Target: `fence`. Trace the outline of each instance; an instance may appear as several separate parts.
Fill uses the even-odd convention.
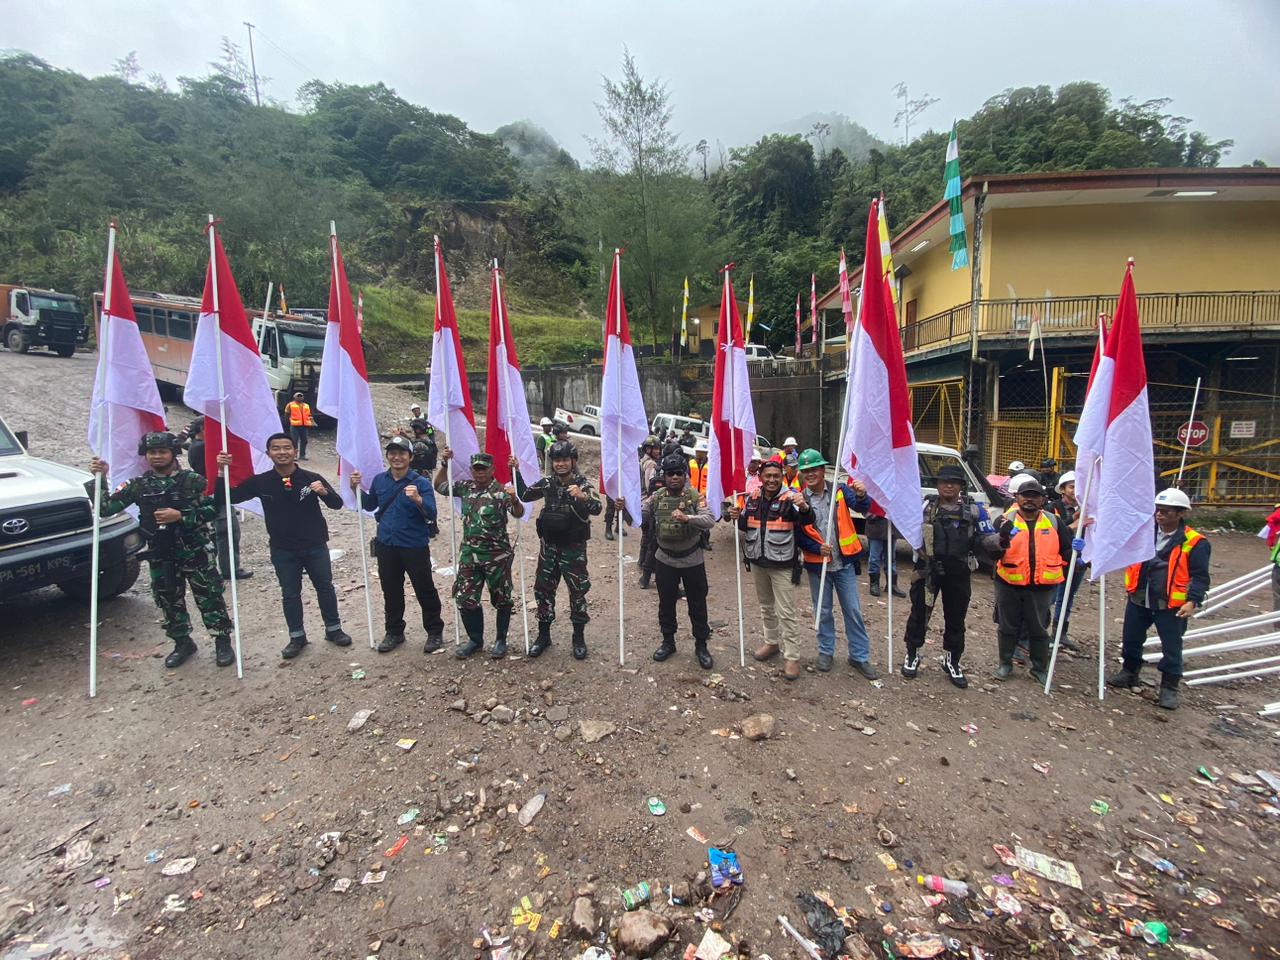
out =
[[[963,434],[963,396],[964,380],[959,378],[911,384],[912,419],[916,440],[957,448],[961,446]]]

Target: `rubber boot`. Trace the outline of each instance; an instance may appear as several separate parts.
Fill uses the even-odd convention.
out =
[[[225,667],[234,664],[235,660],[235,655],[230,637],[225,636],[215,637],[215,662],[218,667]]]
[[[540,621],[538,624],[538,630],[536,638],[530,648],[528,655],[531,658],[536,658],[542,654],[551,644],[551,622]]]
[[[585,629],[585,624],[579,623],[573,624],[572,650],[575,660],[584,660],[587,655],[587,648],[584,635]]]
[[[881,597],[880,578],[878,572],[869,573],[869,594],[874,597]]]
[[[708,649],[706,638],[701,640],[695,640],[695,657],[700,667],[705,670],[710,670],[714,665],[714,660]]]
[[[483,639],[484,625],[483,612],[480,608],[473,610],[459,610],[458,615],[462,623],[468,639],[467,643],[457,648],[454,655],[460,659],[464,659],[483,649],[484,643]]]
[[[1178,687],[1180,678],[1167,676],[1162,674],[1161,686],[1159,692],[1158,707],[1168,710],[1176,710],[1178,706]]]
[[[1139,686],[1142,661],[1124,661],[1121,669],[1107,678],[1106,685],[1119,688],[1130,688]]]
[[[998,648],[999,664],[992,678],[998,680],[1006,680],[1012,675],[1014,651],[1017,645],[1016,637],[1008,639],[1004,633],[998,633]]]
[[[676,652],[676,647],[674,635],[664,634],[661,645],[655,650],[652,656],[653,660],[659,662],[665,661]]]
[[[899,598],[904,598],[907,596],[906,592],[900,589],[898,585],[898,577],[896,567],[891,573],[889,579],[890,590],[893,596]]]
[[[507,636],[512,615],[512,609],[499,609],[496,614],[495,641],[490,655],[494,659],[501,659],[507,655]]]
[[[197,646],[189,637],[175,641],[174,649],[164,660],[165,667],[170,669],[179,667],[197,651]]]
[[[641,572],[639,579],[639,587],[642,589],[649,589],[651,578],[651,572],[646,570]]]
[[[1032,678],[1042,685],[1046,682],[1048,675],[1048,669],[1051,652],[1051,641],[1047,638],[1040,639],[1030,639],[1029,644],[1031,665],[1029,673]]]

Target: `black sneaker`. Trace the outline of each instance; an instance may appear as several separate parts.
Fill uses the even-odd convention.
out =
[[[944,652],[940,658],[940,662],[949,680],[957,687],[963,689],[968,687],[968,681],[965,676],[958,660],[949,653]]]
[[[443,638],[442,634],[429,634],[424,646],[424,654],[431,654],[443,648]]]
[[[167,655],[164,661],[165,667],[171,669],[179,667],[188,659],[197,652],[197,645],[188,637],[182,640],[175,641],[174,650]]]
[[[332,631],[326,631],[325,636],[326,641],[338,646],[345,647],[350,646],[352,642],[352,638],[340,627]]]
[[[290,637],[288,643],[281,653],[282,658],[287,660],[292,659],[299,655],[308,643],[307,637],[304,636],[300,637]]]
[[[236,658],[230,637],[215,637],[215,664],[220,667],[224,667],[229,666],[235,663]],[[194,653],[194,643],[192,649]]]
[[[387,632],[382,640],[376,647],[376,651],[380,653],[390,652],[400,645],[405,641],[405,635],[402,633],[395,633]]]
[[[901,675],[905,678],[915,678],[918,674],[919,670],[920,660],[918,649],[914,648],[909,648],[900,670]]]

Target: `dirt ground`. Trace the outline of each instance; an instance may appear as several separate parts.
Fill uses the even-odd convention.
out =
[[[1143,957],[1172,952],[1124,935],[1121,919],[1164,922],[1182,956],[1227,958],[1280,956],[1280,805],[1252,772],[1280,769],[1280,729],[1254,712],[1277,695],[1274,680],[1184,689],[1182,710],[1157,710],[1150,689],[1096,699],[1097,589],[1083,588],[1072,626],[1087,655],[1062,658],[1051,698],[1020,672],[1004,685],[986,680],[995,663],[990,579],[976,574],[968,637],[969,690],[955,690],[938,669],[939,629],[932,629],[927,666],[915,682],[885,670],[886,602],[861,594],[882,682],[872,685],[844,666],[784,683],[777,664],[738,663],[732,533],[717,529],[709,562],[715,680],[696,666],[687,632],[674,659],[654,664],[656,595],[635,586],[638,534],[626,538],[626,665],[618,665],[617,556],[597,525],[591,553],[590,659],[578,664],[569,655],[566,599],[552,649],[538,661],[424,656],[411,600],[409,642],[389,655],[368,650],[356,518],[329,513],[336,578],[351,649],[313,643],[297,661],[279,660],[286,637],[261,521],[245,521],[243,559],[257,575],[239,588],[246,677],[214,667],[211,644],[197,628],[198,656],[176,672],[161,665],[166,646],[144,581],[103,608],[97,699],[87,699],[88,611],[51,589],[3,605],[0,801],[9,812],[0,825],[0,959],[60,956],[158,958],[572,958],[600,944],[625,915],[618,890],[647,880],[674,937],[656,956],[676,959],[708,929],[697,908],[667,904],[666,885],[705,880],[707,844],[736,850],[745,879],[735,910],[717,926],[744,956],[804,957],[777,921],[780,914],[811,936],[796,895],[821,890],[848,916],[850,956],[933,956],[926,933],[954,939],[955,957]],[[83,430],[95,358],[0,354],[0,409],[13,429],[30,429],[33,453],[75,465],[87,461]],[[992,846],[1024,847],[1077,865],[1082,891],[1002,864]],[[1213,575],[1220,583],[1266,562],[1260,542],[1244,534],[1214,535]],[[913,881],[916,871],[968,877],[974,896],[929,904]],[[381,423],[403,422],[411,395],[396,386],[374,385]],[[761,712],[777,718],[774,736],[757,742],[738,736],[741,722]],[[1107,592],[1108,644],[1117,645],[1124,596],[1117,581]],[[314,437],[310,467],[334,476],[332,433]],[[594,942],[569,923],[580,895],[601,926]],[[520,539],[530,603],[537,542],[529,525]],[[750,583],[744,596],[748,652],[761,638]],[[1182,880],[1134,857],[1143,850],[1171,860]],[[527,828],[515,813],[538,793],[546,803]],[[1231,608],[1235,615],[1264,610],[1265,591]],[[595,476],[598,446],[582,441],[584,473]],[[448,574],[440,573],[448,636],[453,633]],[[321,635],[313,594],[305,593],[313,640]],[[346,728],[356,710],[376,711],[357,733]],[[900,638],[908,606],[895,601],[892,622]],[[809,590],[800,587],[796,606],[810,619]],[[438,566],[449,565],[447,534],[435,551]],[[665,816],[650,814],[648,797],[665,802]],[[512,646],[524,648],[517,614]]]

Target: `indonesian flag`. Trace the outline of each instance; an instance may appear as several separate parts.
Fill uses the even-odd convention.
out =
[[[606,311],[605,345],[600,414],[601,473],[603,491],[612,499],[623,497],[630,508],[633,526],[640,527],[641,478],[637,469],[634,454],[649,433],[622,291],[620,268],[620,250],[615,250]]]
[[[145,456],[138,455],[137,450],[142,435],[165,430],[164,408],[160,400],[152,367],[142,340],[118,256],[112,243],[112,259],[104,275],[104,298],[98,333],[99,352],[89,419],[88,438],[91,451],[109,464],[108,485],[111,489],[149,470]]]
[[[434,428],[443,432],[448,445],[455,455],[454,476],[460,471],[466,476],[470,475],[471,456],[480,451],[464,359],[461,347],[455,311],[439,238],[435,237],[434,241],[437,281],[436,301],[427,414],[428,421]]]
[[[234,456],[228,477],[232,488],[255,474],[273,468],[265,450],[267,436],[280,431],[280,418],[245,311],[213,220],[207,228],[211,237],[211,258],[207,271],[202,306],[191,357],[189,378],[184,391],[184,403],[205,417],[206,492],[211,494],[221,470],[215,460],[223,448],[220,398],[224,398],[226,419],[226,449]],[[223,389],[219,390],[218,369],[220,353]]]
[[[493,270],[490,325],[490,342],[486,405],[486,426],[485,451],[493,457],[494,477],[504,485],[512,481],[512,473],[508,461],[513,452],[517,459],[519,471],[526,485],[536,482],[542,475],[530,422],[525,391],[501,289],[501,275],[495,259]]]
[[[748,377],[743,332],[731,282],[730,269],[726,267],[718,327],[714,373],[708,460],[709,464],[706,494],[708,505],[713,515],[719,520],[722,501],[745,491],[747,465],[757,435]]]
[[[800,359],[802,348],[801,319],[801,295],[798,291],[796,298],[795,319],[795,355],[796,359]]]
[[[842,247],[839,262],[839,283],[841,299],[841,311],[845,320],[846,332],[846,338],[852,332],[854,321],[852,301],[846,254]]]
[[[862,482],[903,536],[917,550],[922,542],[921,487],[905,367],[890,289],[890,275],[875,272],[875,265],[882,262],[877,201],[872,202],[869,214],[859,319],[852,332],[847,369],[846,430],[840,446],[840,464],[851,476]]]
[[[1075,437],[1077,477],[1095,471],[1082,512],[1097,521],[1085,530],[1083,559],[1091,565],[1091,580],[1152,557],[1155,551],[1152,521],[1155,492],[1153,445],[1145,366],[1131,261],[1126,271],[1118,304],[1102,353],[1092,377]]]
[[[317,396],[317,408],[336,420],[336,443],[339,479],[361,472],[361,487],[367,492],[373,479],[383,468],[380,441],[360,334],[358,315],[354,313],[344,264],[334,229],[331,223],[331,275],[325,344]],[[359,501],[348,482],[339,482],[338,487],[346,509],[357,510]]]
[[[817,308],[816,285],[816,273],[811,273],[811,305],[810,316],[812,329],[811,330],[811,344],[816,345],[818,342],[818,323]]]

